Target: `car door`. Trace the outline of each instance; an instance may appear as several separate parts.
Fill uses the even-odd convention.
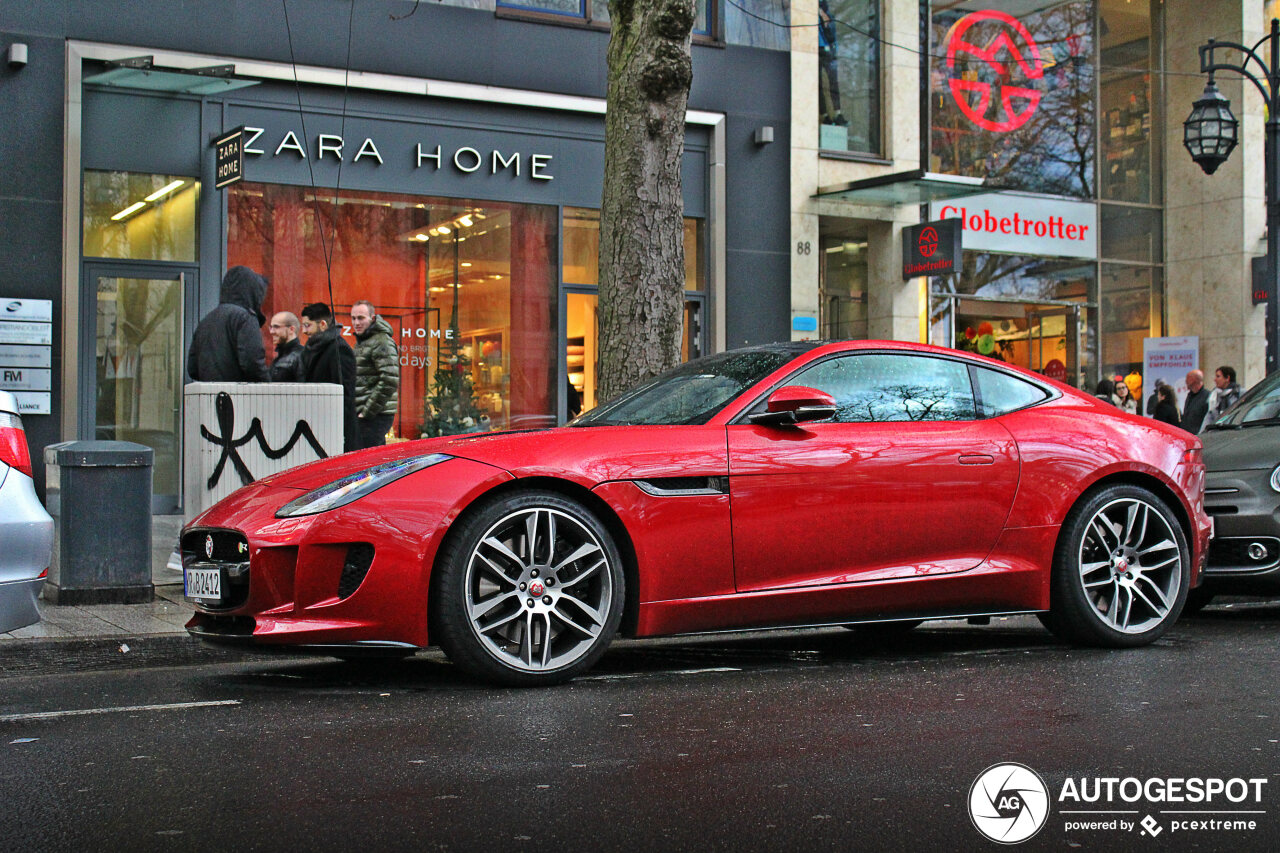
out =
[[[1016,442],[998,422],[978,418],[968,367],[963,360],[904,353],[842,353],[804,368],[785,383],[816,388],[834,396],[838,413],[832,421],[789,427],[766,427],[743,422],[728,426],[733,543],[736,585],[742,591],[932,575],[967,570],[979,565],[995,545],[1011,507],[1018,484],[1019,462]]]

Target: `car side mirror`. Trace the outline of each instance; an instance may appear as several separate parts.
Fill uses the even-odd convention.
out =
[[[804,386],[795,385],[783,387],[773,392],[769,397],[766,404],[766,411],[750,415],[749,420],[754,424],[765,426],[793,426],[801,423],[825,420],[834,416],[837,411],[836,402],[832,396],[820,390]]]

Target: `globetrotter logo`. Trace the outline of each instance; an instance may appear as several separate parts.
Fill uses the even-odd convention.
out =
[[[1038,774],[1027,766],[1016,763],[1000,763],[992,766],[979,775],[971,787],[968,803],[969,813],[975,828],[990,840],[1005,844],[1015,844],[1033,837],[1046,823],[1049,812],[1049,796],[1046,784]]]
[[[939,238],[936,230],[931,227],[926,227],[921,233],[918,240],[918,245],[921,256],[927,258],[932,257],[938,248]]]
[[[1029,120],[1038,106],[1042,95],[1038,89],[1012,84],[1016,69],[1027,82],[1043,79],[1040,49],[1025,26],[1015,18],[1005,13],[993,10],[984,10],[966,16],[954,26],[947,41],[946,67],[953,76],[956,72],[957,57],[967,55],[986,64],[999,80],[997,95],[999,106],[992,118],[988,117],[993,98],[992,84],[975,79],[967,79],[951,76],[948,80],[953,97],[961,112],[980,128],[1001,133],[1017,129]],[[969,32],[976,24],[995,21],[999,31],[985,46],[979,47],[969,40]],[[990,27],[979,27],[988,32]]]

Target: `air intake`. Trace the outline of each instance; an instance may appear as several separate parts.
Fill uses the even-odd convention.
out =
[[[374,547],[368,543],[354,543],[349,548],[340,578],[338,588],[338,596],[343,599],[347,598],[357,590],[368,573],[374,554]]]

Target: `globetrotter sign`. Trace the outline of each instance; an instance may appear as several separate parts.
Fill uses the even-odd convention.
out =
[[[924,223],[906,228],[903,232],[903,250],[904,254],[903,273],[904,280],[920,276],[934,276],[947,274],[958,271],[961,263],[961,228],[958,218]]]
[[[1011,85],[1016,78],[1029,83],[1043,79],[1040,49],[1028,30],[1019,20],[1005,13],[993,10],[984,10],[965,16],[954,26],[947,38],[946,67],[950,76],[948,81],[953,98],[963,114],[981,129],[1001,133],[1015,130],[1027,122],[1035,112],[1042,96],[1042,92],[1029,86]],[[986,64],[1001,83],[996,87],[972,76],[968,79],[963,75],[967,69],[957,70],[957,57],[966,57]],[[970,31],[975,25],[993,23],[998,29],[984,46],[976,45]],[[988,25],[979,30],[991,32]],[[999,107],[992,111],[993,100]]]
[[[964,228],[964,245],[966,249],[1028,255],[1091,258],[1097,258],[1097,207],[1093,203],[1010,193],[999,193],[970,196],[949,202],[935,202],[930,205],[930,217],[940,219],[959,218]]]

